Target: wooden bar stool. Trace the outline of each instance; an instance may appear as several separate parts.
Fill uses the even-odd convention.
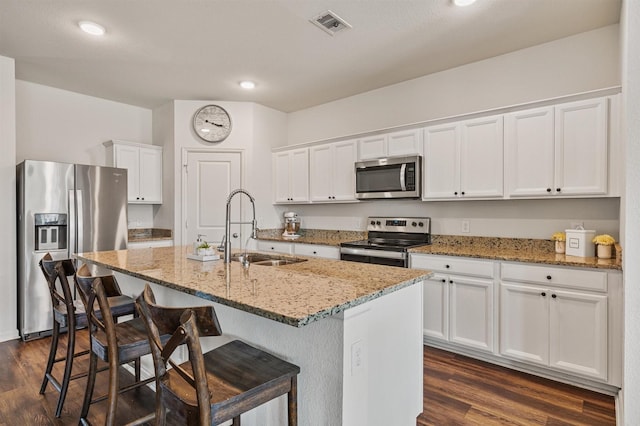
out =
[[[84,305],[79,301],[74,301],[67,277],[73,276],[76,272],[72,259],[54,260],[48,252],[40,261],[39,265],[45,277],[49,288],[52,304],[52,311],[53,315],[51,344],[43,381],[39,393],[43,395],[49,382],[60,394],[56,405],[55,416],[60,417],[70,381],[87,376],[87,372],[71,375],[74,358],[88,354],[89,350],[75,352],[76,329],[87,327],[88,323]],[[135,312],[134,300],[121,294],[120,289],[111,287],[107,293],[114,301],[112,315],[116,317],[130,314]],[[67,327],[67,348],[65,356],[56,358],[61,328]],[[52,374],[53,365],[63,360],[65,364],[62,381],[58,381]],[[61,294],[58,289],[56,283],[59,283]]]
[[[151,288],[147,285],[136,301],[139,311],[147,326],[156,373],[156,424],[216,425],[232,419],[234,426],[239,426],[241,414],[284,394],[288,394],[288,425],[297,426],[297,378],[300,368],[263,351],[236,340],[203,354],[200,344],[199,336],[221,336],[221,329],[213,307],[207,306],[188,308],[170,308],[157,305]],[[171,355],[180,344],[187,344],[189,360],[179,365],[170,360]],[[165,345],[159,337],[164,333],[171,333],[171,338]],[[169,364],[174,368],[168,369]]]
[[[106,288],[117,283],[114,276],[104,276],[94,277],[89,274],[88,268],[84,264],[76,274],[76,284],[85,303],[89,325],[91,346],[89,370],[86,389],[80,419],[81,424],[88,424],[87,417],[91,404],[107,399],[108,405],[105,425],[111,426],[116,424],[117,403],[119,394],[139,387],[154,381],[155,377],[140,380],[140,357],[150,353],[146,329],[142,318],[135,317],[127,321],[116,323],[110,315],[102,318],[95,309],[96,301],[101,312],[108,312],[111,308],[110,304],[111,300],[107,297]],[[95,384],[98,357],[109,364],[109,383],[107,395],[93,399],[93,392]],[[119,387],[119,366],[133,362],[135,367],[135,383],[127,386]],[[155,416],[151,414],[131,424],[140,424],[148,421]],[[166,342],[170,336],[162,336],[161,341]]]

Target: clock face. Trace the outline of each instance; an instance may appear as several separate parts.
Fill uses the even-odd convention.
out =
[[[199,109],[195,114],[193,120],[193,126],[194,130],[199,137],[205,141],[210,142],[220,142],[227,138],[231,131],[232,126],[230,117],[226,110],[219,106],[215,105],[208,105]]]

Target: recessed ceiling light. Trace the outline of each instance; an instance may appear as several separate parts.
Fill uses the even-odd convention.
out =
[[[455,5],[461,7],[468,6],[474,3],[475,3],[476,0],[452,0]]]
[[[92,35],[100,36],[104,35],[106,31],[104,27],[96,23],[88,21],[80,21],[78,24],[81,29],[85,32]]]
[[[256,88],[255,87],[255,83],[252,81],[242,81],[238,84],[244,89],[248,89],[248,90]]]

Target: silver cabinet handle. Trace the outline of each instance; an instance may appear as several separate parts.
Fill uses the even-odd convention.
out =
[[[234,238],[238,238],[238,233],[233,233],[232,236]]]

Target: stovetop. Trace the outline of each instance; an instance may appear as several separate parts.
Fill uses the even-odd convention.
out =
[[[431,242],[430,227],[430,218],[417,218],[413,217],[409,218],[389,217],[368,217],[368,239],[341,243],[341,247],[364,248],[368,249],[403,252],[410,248],[432,243]]]

